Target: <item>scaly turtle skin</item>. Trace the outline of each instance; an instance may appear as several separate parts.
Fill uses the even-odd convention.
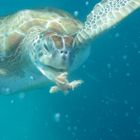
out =
[[[85,61],[89,54],[90,48],[88,42],[96,36],[117,23],[127,16],[135,10],[140,7],[140,0],[103,0],[96,5],[87,17],[87,19],[84,24],[83,24],[64,11],[51,9],[39,10],[24,10],[4,18],[0,20],[0,93],[11,93],[36,87],[45,86],[47,82],[45,77],[57,84],[49,89],[51,94],[60,90],[66,93],[71,89],[72,90],[83,82],[80,80],[75,80],[71,82],[68,81],[67,78],[69,72],[77,68]]]

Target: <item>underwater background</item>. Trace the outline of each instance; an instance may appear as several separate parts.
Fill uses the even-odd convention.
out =
[[[43,89],[37,89],[26,93],[22,92],[12,95],[0,95],[0,140],[140,140],[140,9],[139,9],[114,27],[99,36],[91,43],[92,47],[90,56],[86,62],[81,67],[71,74],[71,79],[78,79],[80,78],[84,80],[84,84],[66,96],[60,93],[52,95],[48,94],[49,86]],[[30,9],[37,8],[53,7],[65,10],[69,12],[82,21],[86,20],[86,15],[91,11],[93,7],[99,0],[21,0],[7,0],[0,3],[0,16],[8,15],[19,10],[30,8]]]

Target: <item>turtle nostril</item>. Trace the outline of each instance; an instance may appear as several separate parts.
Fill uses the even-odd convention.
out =
[[[65,51],[65,55],[66,54],[69,52]]]
[[[62,54],[67,55],[68,53],[68,51],[63,51],[63,50],[59,52]]]

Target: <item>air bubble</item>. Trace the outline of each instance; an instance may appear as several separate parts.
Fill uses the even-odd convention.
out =
[[[86,65],[83,65],[82,68],[85,69],[86,67]]]
[[[117,33],[115,35],[116,38],[120,37],[120,35],[121,34]]]
[[[126,74],[127,77],[130,77],[130,73],[128,71]]]
[[[134,107],[132,106],[131,105],[130,110],[134,110]]]
[[[127,113],[126,111],[124,115],[126,116],[124,117],[126,117],[130,116],[129,115],[128,111]]]
[[[56,113],[55,115],[54,113],[54,118],[55,122],[60,122],[61,114],[60,113]]]
[[[129,57],[126,55],[124,55],[122,56],[123,60],[125,60]]]
[[[89,5],[89,1],[86,1],[85,4],[87,7]]]
[[[111,64],[109,62],[107,65],[107,68],[111,69],[109,68],[111,68]]]
[[[30,76],[30,80],[34,80],[34,77],[32,76]]]
[[[126,100],[124,100],[124,104],[127,105],[128,105],[128,101]]]
[[[126,63],[126,66],[129,67],[131,65],[128,63]]]
[[[14,100],[13,99],[9,102],[12,104],[14,104]]]
[[[10,88],[7,87],[3,87],[2,90],[3,93],[8,94],[10,93]]]
[[[79,14],[79,12],[78,11],[74,11],[74,16],[76,16],[76,18]]]
[[[19,95],[20,100],[21,99],[24,99],[25,97],[25,93],[21,92]]]
[[[68,119],[69,117],[68,113],[67,115],[66,113],[65,118]]]
[[[78,127],[76,126],[73,127],[74,131],[77,131]]]
[[[123,46],[126,48],[128,48],[128,45]]]
[[[71,131],[71,126],[68,126],[67,129],[69,131]]]

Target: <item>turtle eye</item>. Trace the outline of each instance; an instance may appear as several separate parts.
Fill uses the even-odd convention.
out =
[[[53,42],[54,42],[56,49],[61,49],[63,46],[63,42],[61,37],[57,35],[53,35],[52,38]]]
[[[74,41],[73,37],[64,37],[65,43],[68,48],[70,48],[73,44],[73,39]]]

